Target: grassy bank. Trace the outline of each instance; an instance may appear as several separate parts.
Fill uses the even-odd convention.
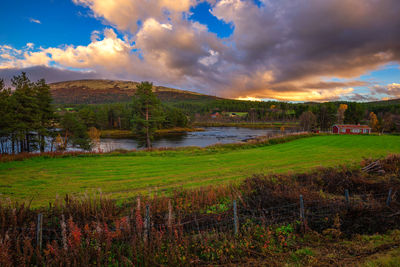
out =
[[[188,148],[174,151],[134,152],[136,153],[93,155],[58,158],[37,157],[25,160],[0,163],[0,192],[3,197],[9,197],[15,200],[25,200],[32,199],[36,205],[46,203],[51,200],[58,194],[91,192],[100,189],[105,194],[117,199],[125,199],[140,193],[156,192],[167,193],[177,187],[192,188],[206,185],[240,181],[251,174],[270,173],[282,173],[302,171],[308,171],[312,168],[323,166],[327,167],[342,164],[354,164],[367,157],[383,157],[390,153],[400,153],[400,136],[335,136],[331,135],[297,139],[286,143],[273,145],[249,144],[242,146],[214,147],[206,149]]]
[[[128,130],[101,130],[101,138],[106,138],[123,139],[127,138],[128,139],[135,138],[135,136],[132,131]],[[200,128],[187,128],[175,127],[177,128],[164,129],[160,129],[156,131],[155,135],[157,136],[161,136],[177,134],[182,134],[188,132],[200,131],[204,131],[204,129]]]
[[[291,123],[273,122],[261,123],[235,122],[230,123],[228,122],[196,122],[192,125],[200,127],[237,127],[250,128],[259,129],[278,128],[285,127],[290,128],[299,127],[299,123]]]
[[[177,190],[166,196],[142,197],[120,205],[103,195],[89,195],[83,198],[66,197],[58,200],[52,205],[36,209],[28,206],[0,200],[0,266],[84,266],[260,266],[398,266],[400,241],[399,196],[394,192],[390,205],[385,202],[389,187],[395,192],[400,191],[400,155],[392,155],[380,160],[381,172],[366,173],[356,168],[341,167],[323,168],[305,173],[294,173],[283,175],[256,175],[246,179],[236,186],[216,186],[191,190]],[[39,212],[43,219],[43,250],[37,249],[36,224]],[[299,219],[299,194],[304,198],[304,222]],[[357,165],[366,166],[377,159],[360,161]],[[344,198],[344,188],[351,192],[347,203]],[[235,228],[233,217],[237,218]]]

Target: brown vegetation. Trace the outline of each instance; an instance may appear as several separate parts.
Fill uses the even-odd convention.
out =
[[[52,95],[55,103],[60,104],[96,104],[122,102],[131,102],[133,96],[134,96],[138,83],[134,82],[124,81],[98,80],[80,80],[82,81],[61,82],[50,84]],[[193,92],[158,86],[154,86],[153,91],[162,101],[196,100],[209,99],[217,99],[215,97],[204,95]]]
[[[306,174],[255,176],[236,186],[211,187],[187,191],[176,191],[169,197],[158,196],[144,197],[120,205],[100,195],[92,198],[74,199],[67,196],[46,208],[34,210],[25,204],[17,204],[4,201],[0,203],[0,262],[1,266],[32,265],[61,266],[94,265],[152,266],[159,265],[207,265],[241,263],[260,263],[277,266],[290,262],[299,265],[331,265],[353,264],[362,257],[388,251],[399,245],[398,231],[386,232],[400,228],[400,200],[397,193],[400,189],[400,155],[393,155],[379,161],[383,172],[377,173],[366,173],[358,169],[351,169],[347,167],[321,168]],[[36,245],[36,225],[38,213],[43,214],[43,251]],[[234,235],[232,203],[233,198],[238,202],[239,233]],[[299,194],[304,197],[305,213],[304,221],[299,218]],[[368,238],[362,234],[381,233],[385,235],[374,237],[380,245],[365,242]],[[393,192],[390,206],[385,205],[389,187]],[[349,202],[345,202],[344,193],[345,188],[350,192]],[[360,164],[364,167],[373,160],[367,159]],[[151,213],[147,217],[147,205]]]

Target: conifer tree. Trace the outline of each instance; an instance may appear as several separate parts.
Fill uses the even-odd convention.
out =
[[[0,79],[0,135],[0,144],[1,148],[0,153],[10,153],[8,146],[7,147],[8,140],[12,132],[13,115],[14,113],[10,112],[11,108],[11,92],[10,88],[6,88],[4,84],[4,80]]]
[[[14,132],[19,143],[21,153],[22,152],[30,152],[35,145],[35,141],[37,141],[33,139],[33,131],[37,130],[39,125],[39,113],[37,112],[38,108],[34,87],[34,84],[30,81],[26,75],[23,71],[22,74],[18,76],[14,76],[12,80],[12,84],[15,90],[12,96],[15,101],[13,107],[16,116],[15,121],[15,125]]]
[[[156,95],[152,91],[153,84],[149,82],[143,82],[138,85],[133,100],[133,124],[134,126],[133,131],[138,137],[142,144],[143,142],[147,148],[151,148],[151,141],[153,140],[155,132],[162,120],[161,111],[161,105],[160,101]]]
[[[52,130],[56,117],[52,103],[52,98],[49,85],[48,86],[43,78],[35,83],[34,87],[35,91],[35,95],[37,103],[38,120],[37,129],[39,140],[40,151],[44,153],[46,143],[45,138],[54,134]]]

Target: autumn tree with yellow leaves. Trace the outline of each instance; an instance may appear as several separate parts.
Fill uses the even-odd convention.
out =
[[[369,117],[369,126],[371,127],[372,131],[379,131],[379,122],[377,117],[375,113],[374,112],[370,112]]]
[[[340,105],[337,112],[337,123],[339,124],[343,124],[344,122],[345,115],[345,111],[348,109],[348,105],[346,104],[340,104]]]

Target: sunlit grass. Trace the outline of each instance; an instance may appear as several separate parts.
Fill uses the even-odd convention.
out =
[[[385,156],[390,153],[400,153],[400,137],[396,136],[319,136],[310,138],[304,138],[282,144],[244,149],[214,151],[194,150],[153,152],[122,155],[118,156],[108,155],[81,157],[53,158],[33,158],[23,161],[0,163],[0,192],[3,197],[9,197],[15,200],[25,201],[32,199],[35,204],[42,204],[54,200],[56,194],[61,195],[75,193],[92,192],[99,189],[117,199],[125,199],[140,193],[145,193],[158,191],[167,193],[174,188],[179,187],[189,188],[228,182],[235,182],[257,173],[268,173],[303,172],[319,166],[334,166],[342,164],[357,164],[364,158],[372,157],[376,158]]]

